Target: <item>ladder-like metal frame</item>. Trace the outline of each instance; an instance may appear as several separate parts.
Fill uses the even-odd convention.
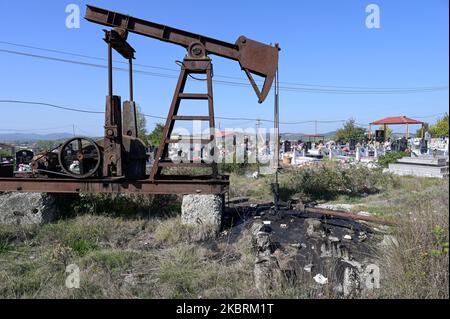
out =
[[[210,135],[210,139],[195,139],[191,136],[189,141],[193,144],[209,144],[212,148],[213,152],[216,151],[215,142],[215,134],[214,130],[215,126],[213,99],[212,77],[213,73],[211,60],[207,56],[203,59],[193,59],[186,57],[181,65],[181,69],[177,84],[164,128],[162,138],[159,145],[153,166],[150,173],[149,180],[154,181],[162,178],[162,169],[168,167],[211,167],[212,170],[211,179],[216,179],[218,175],[217,163],[214,161],[211,163],[205,163],[202,158],[202,162],[192,162],[174,163],[168,157],[168,146],[172,143],[177,143],[184,140],[171,139],[171,134],[174,127],[175,121],[195,121],[197,120],[209,122]],[[182,116],[178,115],[180,104],[183,99],[188,100],[208,100],[208,116]],[[190,74],[206,74],[207,89],[207,93],[183,93],[187,79]],[[171,179],[176,180],[178,175],[169,175]]]

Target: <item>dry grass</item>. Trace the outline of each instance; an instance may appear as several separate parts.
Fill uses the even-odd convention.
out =
[[[394,177],[391,185],[379,194],[357,199],[354,211],[364,211],[396,220],[400,225],[392,230],[392,234],[397,239],[398,245],[390,245],[379,250],[379,257],[382,267],[382,277],[381,289],[376,296],[382,298],[449,298],[449,257],[448,252],[449,230],[449,179],[406,177]],[[349,203],[348,198],[344,196],[334,201],[334,203]]]
[[[449,230],[449,205],[448,180],[435,181],[436,185],[422,191],[420,195],[413,193],[403,202],[403,209],[409,208],[409,213],[401,214],[398,218],[400,222],[399,227],[393,231],[398,242],[398,245],[391,245],[382,252],[383,269],[385,269],[384,288],[381,292],[381,297],[396,298],[449,298],[449,259],[448,252]]]
[[[134,218],[120,214],[101,215],[100,206],[105,204],[108,199],[102,198],[96,210],[43,226],[0,225],[0,298],[249,298],[260,297],[253,284],[253,265],[254,259],[249,232],[244,230],[236,241],[226,238],[219,241],[206,229],[198,229],[181,223],[180,217],[173,213],[152,214],[155,204],[155,198],[146,207],[149,212]],[[356,202],[362,205],[362,210],[372,210],[378,214],[388,215],[400,221],[400,226],[392,230],[399,246],[392,245],[380,251],[382,277],[381,288],[373,297],[384,298],[448,298],[449,272],[448,255],[449,225],[449,214],[448,179],[444,180],[401,177],[389,177],[389,182],[377,193],[364,198],[344,195],[334,199],[338,202]],[[312,285],[310,275],[298,270],[298,281],[293,285],[284,280],[266,297],[279,298],[336,298],[334,291]],[[232,176],[232,188],[237,196],[250,196],[254,201],[271,199],[269,184],[272,177],[265,177],[255,180],[240,176]],[[73,263],[79,266],[81,273],[80,289],[69,289],[65,287],[66,266]],[[89,203],[84,201],[81,206],[85,207]]]
[[[188,298],[213,297],[222,298],[253,297],[257,296],[252,285],[252,255],[248,246],[250,242],[247,234],[243,233],[239,241],[232,243],[223,242],[217,243],[207,230],[203,232],[181,224],[179,216],[165,219],[133,220],[110,216],[82,215],[74,218],[43,226],[0,226],[0,242],[3,248],[0,252],[0,298]],[[76,264],[80,269],[80,289],[65,288],[66,268],[68,264]]]

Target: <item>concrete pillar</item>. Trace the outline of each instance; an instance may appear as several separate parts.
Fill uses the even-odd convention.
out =
[[[333,156],[332,151],[334,150],[331,148],[329,148],[329,159],[331,160]]]
[[[360,147],[356,148],[356,159],[355,160],[359,162],[360,160],[360,148],[358,148]]]
[[[17,224],[22,225],[39,224],[43,224],[51,222],[57,218],[59,214],[56,199],[56,195],[44,193],[28,193],[12,192],[10,193],[4,193],[0,194],[0,224]]]
[[[184,195],[182,202],[182,209],[181,219],[184,224],[196,225],[213,229],[217,232],[220,231],[222,219],[222,215],[224,206],[224,200],[223,195],[205,194],[193,194],[189,195]]]

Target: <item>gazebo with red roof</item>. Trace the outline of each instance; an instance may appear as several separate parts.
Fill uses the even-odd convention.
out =
[[[386,133],[387,125],[406,125],[406,137],[409,138],[409,125],[412,124],[418,124],[422,125],[422,136],[423,134],[423,122],[403,116],[395,116],[393,117],[386,117],[382,119],[369,123],[369,139],[371,136],[371,126],[374,125],[382,125],[384,126],[384,130]]]

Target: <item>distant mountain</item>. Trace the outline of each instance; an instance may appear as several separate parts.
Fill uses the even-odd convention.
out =
[[[67,139],[74,136],[72,135],[74,134],[66,133],[53,133],[45,134],[23,133],[0,133],[0,142],[23,141],[29,141],[52,140],[58,140]]]

